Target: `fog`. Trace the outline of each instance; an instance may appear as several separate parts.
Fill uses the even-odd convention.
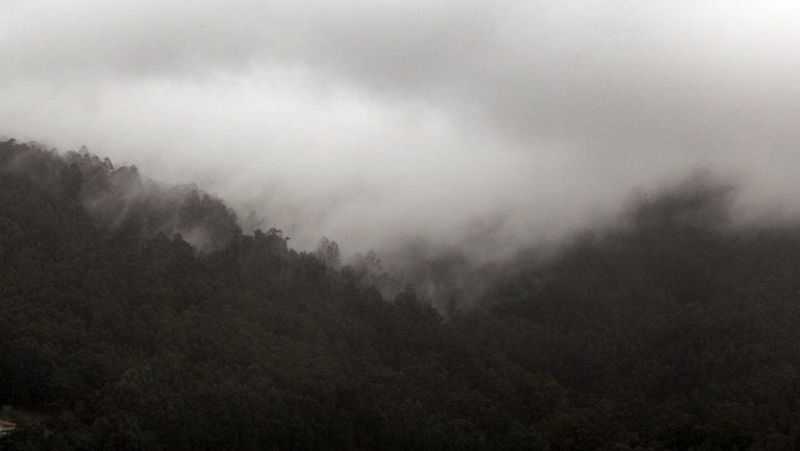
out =
[[[193,182],[231,203],[243,217],[254,210],[265,226],[283,228],[297,248],[310,248],[323,235],[337,240],[345,251],[385,250],[412,239],[452,246],[470,240],[477,255],[503,254],[521,245],[545,241],[612,218],[636,192],[659,189],[701,167],[742,183],[736,211],[743,220],[797,213],[800,127],[800,6],[796,2],[692,1],[551,1],[501,2],[348,1],[307,3],[292,1],[139,1],[135,2],[4,0],[0,6],[0,135],[42,142],[65,151],[83,146],[120,164],[135,164],[148,177],[168,183]]]

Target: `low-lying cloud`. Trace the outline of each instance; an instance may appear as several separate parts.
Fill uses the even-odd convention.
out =
[[[792,210],[798,190],[800,99],[800,7],[793,2],[646,1],[406,2],[343,1],[313,4],[291,1],[144,1],[134,2],[9,0],[0,5],[0,135],[43,141],[64,150],[82,145],[119,163],[137,164],[144,174],[166,182],[195,182],[231,202],[244,214],[251,210],[289,233],[297,247],[311,247],[322,234],[337,239],[348,252],[419,237],[449,245],[480,237],[482,249],[508,250],[524,243],[551,238],[615,213],[634,189],[647,189],[684,176],[698,166],[743,178],[742,205]]]

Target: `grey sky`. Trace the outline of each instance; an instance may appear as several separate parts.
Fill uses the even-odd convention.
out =
[[[800,167],[800,6],[796,2],[694,1],[342,1],[320,2],[227,0],[209,1],[3,0],[0,9],[0,135],[44,141],[63,150],[83,145],[118,162],[137,164],[148,175],[164,181],[195,181],[245,210],[253,207],[271,223],[288,230],[302,248],[325,233],[352,251],[419,234],[453,243],[485,230],[505,245],[554,236],[615,211],[634,188],[649,189],[704,165],[724,174],[739,174],[745,182],[744,203],[787,207],[800,192],[795,173]]]

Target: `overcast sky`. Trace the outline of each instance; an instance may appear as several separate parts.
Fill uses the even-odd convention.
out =
[[[146,175],[163,182],[195,182],[245,211],[252,209],[293,236],[300,248],[327,234],[352,252],[420,234],[452,244],[486,230],[504,246],[554,236],[617,210],[635,189],[651,189],[703,166],[744,180],[743,203],[791,208],[800,193],[800,3],[792,1],[442,1],[153,0],[0,0],[0,135],[41,141],[65,151],[84,145],[118,163],[136,164]]]

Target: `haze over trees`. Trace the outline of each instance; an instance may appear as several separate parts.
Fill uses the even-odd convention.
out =
[[[159,450],[234,449],[796,449],[800,441],[800,227],[792,222],[736,227],[728,216],[733,187],[700,177],[651,198],[642,198],[616,227],[579,234],[555,255],[541,256],[531,249],[490,267],[472,265],[456,252],[417,261],[401,275],[389,274],[373,252],[343,262],[336,242],[325,238],[314,253],[296,252],[279,229],[244,234],[232,209],[195,186],[165,187],[142,178],[135,167],[119,167],[86,151],[60,153],[13,140],[0,143],[0,405],[13,405],[19,429],[0,441],[0,450],[60,449]]]

